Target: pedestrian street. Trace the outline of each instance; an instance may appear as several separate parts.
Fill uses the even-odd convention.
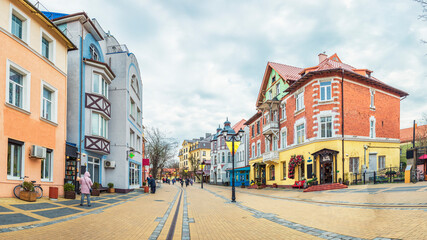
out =
[[[17,204],[16,200],[6,198],[0,202],[0,239],[81,239],[83,235],[88,239],[261,239],[422,239],[427,228],[423,222],[427,217],[427,183],[418,183],[414,185],[394,184],[386,184],[379,186],[359,186],[351,187],[345,192],[340,190],[305,193],[298,190],[280,189],[256,189],[236,188],[236,203],[231,203],[231,187],[227,187],[204,184],[204,189],[200,189],[200,184],[186,186],[163,184],[154,195],[137,191],[128,194],[103,194],[97,199],[93,199],[93,208],[79,207],[79,200],[63,200],[53,201],[45,199],[38,203]],[[13,222],[19,213],[22,222]],[[26,217],[33,221],[25,221]],[[381,189],[372,194],[377,189]]]

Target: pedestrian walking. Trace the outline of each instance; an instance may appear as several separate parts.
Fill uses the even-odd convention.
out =
[[[156,182],[154,178],[153,179],[152,175],[150,175],[149,185],[150,185],[152,195],[153,194],[155,194],[156,188]]]
[[[86,171],[83,177],[81,178],[80,179],[81,197],[81,201],[80,206],[83,206],[84,201],[84,197],[86,196],[88,205],[88,207],[91,207],[90,198],[91,188],[93,184],[90,178],[90,173]]]
[[[180,182],[181,183],[181,187],[183,187],[184,180],[183,182],[182,178]]]
[[[191,187],[193,184],[193,180],[191,178],[190,181]]]
[[[187,178],[185,181],[186,187],[188,187],[189,183],[189,179]]]

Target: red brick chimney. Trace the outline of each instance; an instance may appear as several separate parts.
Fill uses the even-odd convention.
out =
[[[319,55],[318,53],[319,60],[319,64],[323,61],[328,57],[325,53],[320,53]]]

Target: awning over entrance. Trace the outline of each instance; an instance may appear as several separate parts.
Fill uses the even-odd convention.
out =
[[[311,154],[314,156],[315,159],[318,155],[322,156],[331,155],[336,155],[340,152],[339,151],[331,150],[333,149],[324,148],[314,153]]]

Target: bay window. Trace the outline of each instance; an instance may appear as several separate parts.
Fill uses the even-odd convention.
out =
[[[99,74],[94,73],[93,76],[92,86],[92,90],[95,94],[96,93],[100,94],[104,96],[108,99],[108,84],[104,78]]]
[[[99,136],[106,138],[108,138],[108,121],[105,117],[98,113],[92,112],[92,120],[91,118],[92,124],[92,135]]]

